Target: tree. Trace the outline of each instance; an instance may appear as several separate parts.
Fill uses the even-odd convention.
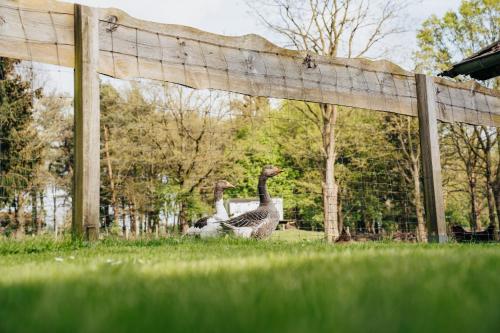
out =
[[[418,70],[434,74],[449,68],[452,64],[469,56],[486,46],[500,39],[500,3],[496,0],[463,0],[457,12],[449,11],[441,18],[432,16],[424,22],[417,36],[419,50],[415,53]],[[500,161],[492,155],[499,154],[500,150],[495,152],[493,148],[496,144],[499,150],[497,130],[483,126],[475,126],[468,130],[462,125],[451,125],[449,132],[456,135],[462,143],[452,140],[455,144],[457,154],[461,154],[469,180],[474,181],[475,175],[471,173],[477,171],[471,168],[470,161],[475,160],[480,163],[485,181],[490,223],[498,230],[498,221],[500,217]],[[499,88],[499,78],[482,83],[493,88]],[[471,199],[471,211],[475,210],[474,203]],[[497,221],[494,215],[495,205],[497,214]],[[469,152],[463,153],[464,145]],[[476,216],[475,212],[470,218],[474,220]],[[465,156],[473,153],[475,157]],[[476,222],[472,221],[473,226],[477,226]],[[458,81],[464,79],[459,77]]]
[[[58,231],[57,219],[58,209],[58,202],[57,193],[62,193],[65,202],[71,200],[73,165],[73,119],[72,98],[68,96],[60,96],[53,92],[45,92],[43,98],[37,103],[38,115],[36,119],[36,123],[40,139],[43,143],[44,147],[44,163],[45,167],[42,170],[43,174],[39,177],[42,184],[40,187],[43,191],[39,195],[43,212],[43,199],[45,196],[46,190],[50,185],[53,196],[52,199],[52,205],[54,233],[57,237]]]
[[[478,185],[480,185],[478,179],[480,158],[474,153],[474,149],[478,149],[480,139],[475,127],[472,131],[467,125],[459,124],[454,126],[450,126],[450,138],[454,148],[454,150],[457,154],[459,159],[462,163],[467,179],[467,183],[468,187],[467,191],[469,195],[470,207],[470,218],[471,230],[481,231],[481,225],[479,219],[478,198]]]
[[[100,88],[101,131],[101,135],[103,143],[102,153],[103,157],[102,159],[105,165],[106,175],[104,182],[102,199],[106,199],[110,196],[110,202],[113,212],[113,221],[108,221],[106,214],[105,219],[106,228],[112,223],[118,224],[119,218],[120,211],[117,187],[119,181],[115,178],[119,177],[118,169],[120,165],[116,165],[116,160],[112,162],[112,156],[117,154],[111,151],[111,147],[112,135],[121,135],[121,129],[124,124],[122,120],[127,113],[122,98],[114,87],[109,84],[102,84]]]
[[[436,74],[449,68],[452,64],[470,56],[484,47],[500,39],[500,3],[496,0],[462,0],[458,11],[449,11],[441,18],[433,15],[423,23],[417,34],[418,49],[415,54],[417,69],[421,71]],[[497,87],[499,78],[495,78],[496,83]]]
[[[375,52],[379,43],[387,37],[404,31],[397,20],[406,2],[389,0],[383,2],[356,0],[259,0],[247,2],[268,29],[282,37],[285,45],[310,54],[316,54],[329,57],[343,56],[348,57],[363,57]],[[309,103],[305,103],[297,110],[308,116],[309,120],[321,131],[322,188],[325,235],[328,242],[336,240],[339,236],[338,213],[338,185],[335,179],[335,164],[337,152],[336,141],[336,127],[338,115],[338,109],[335,105],[321,104],[319,108],[315,108]]]
[[[179,206],[179,220],[182,234],[186,232],[189,225],[190,214],[199,201],[198,195],[201,188],[210,188],[225,167],[231,164],[233,157],[230,150],[232,133],[231,128],[226,125],[226,119],[230,114],[230,109],[225,105],[226,101],[215,92],[206,93],[192,90],[177,86],[166,89],[164,99],[157,101],[159,107],[153,120],[159,131],[153,135],[147,137],[155,148],[160,158],[158,166],[162,174],[168,176],[170,185],[176,189],[176,201]]]
[[[101,128],[102,133],[101,194],[101,212],[104,219],[104,226],[112,230],[120,227],[126,236],[126,215],[128,209],[132,234],[135,237],[145,224],[144,232],[150,231],[157,223],[159,214],[158,207],[160,205],[157,193],[161,183],[159,167],[160,156],[151,153],[156,149],[148,138],[159,134],[155,124],[157,106],[153,100],[148,100],[142,91],[148,91],[149,87],[135,84],[130,88],[119,90],[109,84],[101,84],[101,111],[102,115]]]
[[[234,133],[233,144],[237,151],[235,164],[229,167],[231,180],[238,186],[230,192],[240,198],[257,196],[256,190],[259,175],[263,165],[279,165],[284,172],[268,184],[271,195],[283,198],[285,219],[294,220],[300,228],[314,228],[321,225],[321,218],[318,213],[321,208],[321,187],[316,183],[320,175],[318,171],[317,154],[311,152],[319,148],[305,131],[304,120],[294,109],[292,101],[284,101],[276,106],[272,105],[267,98],[244,96],[230,101],[233,118],[230,125]]]
[[[9,205],[14,209],[14,221],[17,227],[16,234],[21,237],[25,234],[25,219],[24,208],[27,195],[33,191],[36,174],[42,162],[42,148],[33,120],[33,102],[35,98],[41,97],[41,90],[32,90],[30,82],[22,80],[21,76],[16,73],[15,65],[18,61],[0,58],[0,176],[0,204]]]
[[[394,154],[393,158],[397,164],[397,169],[403,180],[403,186],[411,189],[410,200],[415,209],[417,220],[417,241],[422,242],[427,242],[427,233],[425,224],[424,213],[423,200],[420,181],[421,175],[421,153],[418,132],[418,122],[413,118],[390,114],[386,118],[385,127],[383,131],[387,136],[389,142],[394,148]]]

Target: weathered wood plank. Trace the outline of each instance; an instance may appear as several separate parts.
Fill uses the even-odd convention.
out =
[[[280,48],[258,36],[229,37],[217,35],[182,26],[158,24],[137,20],[117,9],[101,10],[100,34],[101,42],[102,73],[112,76],[124,78],[133,78],[138,77],[160,79],[200,89],[214,89],[227,90],[243,94],[321,102],[396,112],[416,116],[414,81],[414,75],[386,61],[375,62],[362,59],[332,59],[310,56],[308,62],[305,53]]]
[[[75,136],[74,141],[75,161],[73,187],[73,234],[77,236],[84,236],[88,239],[93,240],[97,238],[99,229],[100,153],[100,111],[98,67],[99,57],[98,13],[96,9],[75,4],[75,99],[74,122]]]
[[[170,82],[200,89],[216,89],[250,95],[320,102],[390,112],[417,117],[415,75],[387,61],[373,61],[362,59],[327,58],[281,48],[256,35],[232,37],[218,35],[183,26],[154,23],[136,19],[117,9],[96,9],[99,13],[99,32],[100,46],[99,73],[122,79],[143,78]],[[70,67],[74,67],[74,51],[73,28],[74,10],[72,5],[51,0],[0,0],[0,55]],[[434,78],[437,87],[438,119],[447,122],[456,121],[479,125],[500,126],[500,93],[471,83],[456,83],[440,78]]]
[[[444,204],[443,198],[440,155],[438,131],[436,94],[437,90],[435,85],[433,79],[422,74],[416,74],[416,82],[420,140],[421,150],[421,158],[423,166],[424,180],[424,196],[426,219],[429,236],[429,241],[443,243],[447,241]]]
[[[308,61],[305,53],[281,48],[256,35],[237,37],[220,36],[184,26],[160,24],[138,20],[117,9],[102,9],[100,15],[101,60],[101,73],[125,79],[139,77],[172,82],[200,89],[216,89],[251,95],[319,102],[398,113],[417,117],[417,100],[414,74],[386,61],[373,61],[362,59],[327,58],[311,55]],[[440,92],[437,99],[439,109],[437,119],[447,122],[459,121],[473,124],[500,125],[500,93],[466,83],[459,84],[440,78],[434,78]]]
[[[0,5],[0,52],[2,56],[63,66],[74,67],[74,10],[72,4],[41,0],[25,1],[1,0]]]

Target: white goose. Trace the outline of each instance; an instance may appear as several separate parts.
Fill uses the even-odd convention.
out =
[[[196,236],[200,236],[201,238],[205,238],[214,237],[219,235],[221,229],[220,224],[222,221],[226,221],[229,217],[225,208],[223,200],[223,194],[225,189],[232,188],[236,187],[225,180],[221,180],[216,182],[214,186],[215,208],[216,211],[214,215],[210,216],[204,217],[195,222],[193,226],[188,229],[187,235]]]

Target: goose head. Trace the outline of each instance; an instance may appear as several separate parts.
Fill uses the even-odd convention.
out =
[[[267,165],[265,166],[264,166],[261,173],[261,177],[266,178],[270,178],[275,176],[282,172],[283,171],[279,168],[272,165]]]
[[[225,189],[234,188],[236,187],[227,181],[225,180],[220,180],[215,183],[215,190],[224,191]]]

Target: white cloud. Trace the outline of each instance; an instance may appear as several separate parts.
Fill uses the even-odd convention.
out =
[[[112,7],[122,9],[130,15],[141,19],[163,23],[178,24],[195,27],[207,31],[227,35],[240,35],[252,33],[256,33],[272,40],[272,35],[257,23],[256,18],[250,14],[244,0],[75,0],[67,0],[67,2],[77,2],[85,5],[97,7]],[[432,14],[442,16],[446,10],[457,9],[461,0],[416,0],[409,10],[409,16],[406,20],[412,21],[412,31],[385,42],[394,50],[389,55],[389,59],[410,70],[412,65],[411,55],[416,46],[416,32],[421,23]],[[56,82],[69,82],[63,86],[71,87],[69,80],[60,78],[60,73]]]
[[[219,34],[236,35],[255,33],[256,26],[254,18],[248,15],[245,3],[241,0],[141,0],[80,0],[76,1],[70,0],[67,2],[76,2],[90,6],[101,7],[112,7],[122,9],[132,16],[146,20],[164,23],[178,24],[190,26]]]

